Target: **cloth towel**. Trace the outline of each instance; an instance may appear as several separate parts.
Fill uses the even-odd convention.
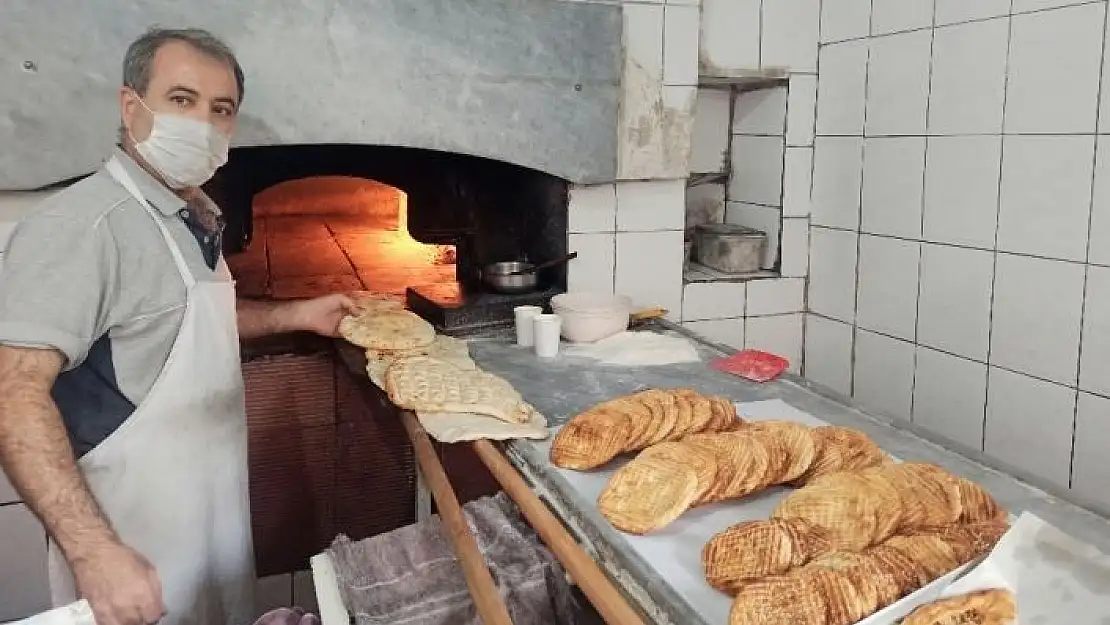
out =
[[[438,515],[425,521],[355,542],[343,534],[337,537],[327,552],[333,563],[344,604],[358,625],[481,625],[462,573]],[[473,501],[463,507],[464,514],[515,625],[574,625],[580,621],[582,612],[575,599],[564,571],[558,561],[539,541],[534,532],[521,518],[515,505],[507,495],[502,494]]]

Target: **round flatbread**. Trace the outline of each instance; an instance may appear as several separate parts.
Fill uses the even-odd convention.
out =
[[[350,296],[355,304],[353,312],[355,316],[368,313],[374,313],[400,310],[404,310],[404,303],[398,298],[393,296],[365,291],[358,291],[350,294]]]
[[[610,479],[598,500],[598,511],[618,529],[631,534],[644,534],[663,527],[674,521],[692,505],[698,490],[698,478],[694,468],[671,459],[659,456],[635,459],[617,471]]]
[[[393,352],[418,349],[431,345],[435,339],[435,330],[430,324],[416,314],[403,310],[394,310],[346,317],[340,322],[339,329],[341,336],[351,343],[367,349],[389,351]]]
[[[905,618],[902,625],[958,625],[962,623],[973,623],[985,625],[1009,625],[1017,620],[1017,610],[1015,598],[1011,591],[1004,589],[989,589],[941,599],[917,608]]]

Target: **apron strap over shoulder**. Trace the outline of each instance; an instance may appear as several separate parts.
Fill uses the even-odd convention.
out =
[[[110,175],[118,182],[139,202],[154,221],[166,243],[187,289],[192,287],[196,281],[178,245],[164,223],[162,216],[150,203],[136,186],[133,179],[116,157],[112,157],[106,164],[106,168]]]

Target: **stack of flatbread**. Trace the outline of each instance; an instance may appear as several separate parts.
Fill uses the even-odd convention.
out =
[[[651,389],[603,402],[572,418],[560,431],[553,442],[550,455],[552,463],[559,467],[578,470],[587,470],[602,466],[621,454],[641,450],[660,443],[678,440],[688,435],[707,432],[718,432],[741,426],[743,422],[737,418],[734,405],[726,399],[697,393],[689,389],[662,390]]]
[[[693,506],[742,498],[780,484],[805,484],[839,471],[878,466],[892,462],[868,436],[854,429],[830,426],[813,428],[790,421],[745,421],[737,417],[732,402],[722,397],[703,395],[689,389],[652,390],[604,402],[574,417],[556,436],[551,449],[551,463],[563,468],[587,470],[602,466],[621,454],[643,450],[637,457],[614,473],[598,501],[599,510],[617,529],[638,535],[664,527]]]
[[[784,530],[773,525],[783,520],[753,522],[732,528],[714,538],[703,553],[703,561],[710,552],[716,560],[706,564],[717,588],[735,595],[729,625],[797,625],[801,623],[821,625],[851,625],[902,598],[954,569],[988,552],[1009,527],[1006,523],[997,521],[950,525],[919,531],[911,536],[897,536],[860,552],[824,551],[829,545],[821,541],[821,529],[801,539],[815,554],[799,548],[796,537],[780,539],[772,545],[787,545],[780,552],[766,546],[754,547],[755,541],[774,532],[785,534]],[[997,623],[983,620],[959,621],[905,621],[924,624]],[[796,561],[812,555],[808,563],[798,567]],[[754,552],[737,551],[754,548]]]
[[[989,551],[1008,529],[1007,513],[979,486],[931,464],[908,463],[845,471],[820,477],[785,499],[767,521],[742,522],[718,534],[703,548],[702,561],[707,581],[718,590],[735,596],[729,625],[816,623],[823,625],[850,625]]]
[[[415,412],[430,434],[444,442],[482,438],[547,437],[546,421],[502,378],[480,370],[471,358],[465,341],[436,333],[433,327],[418,315],[404,309],[400,301],[373,294],[356,294],[356,310],[340,322],[339,332],[349,342],[366,350],[367,372],[371,380],[386,392],[397,407]]]

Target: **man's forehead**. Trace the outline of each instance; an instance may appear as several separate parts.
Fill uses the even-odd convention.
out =
[[[233,69],[228,63],[212,56],[184,42],[170,41],[158,48],[151,67],[150,86],[162,90],[178,85],[188,87],[208,97],[237,97],[237,85]]]

